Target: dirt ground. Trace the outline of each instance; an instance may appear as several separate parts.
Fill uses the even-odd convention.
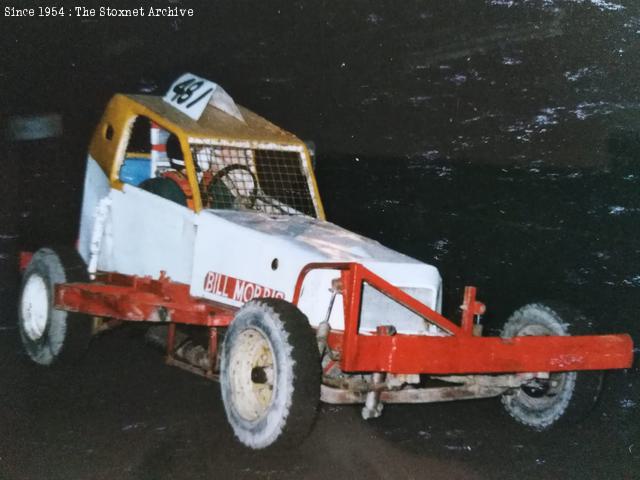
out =
[[[375,478],[486,479],[500,478],[537,479],[636,479],[640,470],[640,442],[637,409],[621,408],[613,385],[638,379],[637,373],[612,374],[598,410],[579,427],[541,433],[524,431],[503,414],[498,400],[473,401],[419,406],[390,406],[379,420],[363,422],[356,407],[323,406],[310,438],[296,450],[264,454],[246,449],[236,443],[226,421],[217,384],[164,365],[160,353],[145,345],[139,333],[127,328],[95,340],[85,360],[75,368],[41,369],[30,365],[16,347],[14,328],[0,331],[3,353],[0,422],[4,429],[0,441],[0,479],[202,479],[206,478],[335,479]]]

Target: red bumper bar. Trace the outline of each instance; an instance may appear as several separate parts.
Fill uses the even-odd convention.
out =
[[[345,324],[344,332],[332,332],[328,341],[332,348],[339,351],[341,368],[345,371],[385,372],[401,374],[419,373],[438,374],[503,373],[617,369],[630,367],[633,361],[633,345],[630,335],[576,336],[532,336],[509,339],[473,336],[473,320],[475,316],[484,313],[485,306],[475,300],[475,287],[466,287],[461,325],[444,317],[358,263],[317,263],[307,265],[299,275],[294,294],[293,303],[298,304],[305,276],[312,270],[321,269],[340,270]],[[388,335],[363,335],[358,332],[363,283],[367,283],[450,334],[446,336]]]
[[[352,371],[379,371],[397,373],[460,374],[481,373],[544,372],[582,370],[597,370],[629,368],[633,362],[632,341],[629,335],[520,337],[505,339],[497,337],[468,337],[464,336],[434,337],[402,335],[386,336],[370,336],[358,335],[356,353],[344,363]]]

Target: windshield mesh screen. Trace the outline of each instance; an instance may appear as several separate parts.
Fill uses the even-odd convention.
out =
[[[244,210],[249,209],[263,212],[272,215],[303,215],[315,216],[315,210],[308,183],[302,167],[302,155],[297,152],[204,145],[192,145],[193,158],[197,166],[202,200],[204,208]]]

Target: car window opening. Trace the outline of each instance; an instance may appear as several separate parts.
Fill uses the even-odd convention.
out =
[[[203,208],[262,212],[271,215],[298,215],[317,216],[307,176],[303,166],[304,158],[300,152],[278,150],[271,148],[244,148],[210,144],[191,144],[191,151]],[[119,172],[121,182],[139,187],[185,206],[193,208],[193,195],[185,167],[185,156],[177,136],[143,116],[138,116],[133,123],[125,157]]]

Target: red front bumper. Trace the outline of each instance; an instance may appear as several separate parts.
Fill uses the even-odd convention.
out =
[[[373,371],[401,374],[415,373],[444,374],[542,372],[584,370],[599,370],[629,368],[633,360],[633,345],[630,335],[517,337],[512,338],[460,336],[438,337],[406,335],[397,334],[392,336],[372,335],[358,335],[351,354],[342,356],[341,365],[344,371]],[[330,342],[334,348],[340,348],[340,335],[334,335]]]
[[[330,347],[340,352],[340,362],[343,372],[385,372],[403,374],[417,373],[442,374],[504,373],[618,369],[631,367],[633,360],[633,344],[630,335],[568,336],[533,336],[510,338],[473,336],[473,321],[475,316],[484,312],[484,305],[475,300],[475,288],[467,287],[464,299],[462,321],[460,325],[444,317],[375,274],[358,263],[320,263],[307,265],[298,278],[293,301],[297,304],[306,273],[316,269],[340,270],[345,322],[345,332],[332,332],[329,338]],[[365,282],[414,312],[448,332],[450,336],[387,335],[363,335],[358,332],[362,287]]]

